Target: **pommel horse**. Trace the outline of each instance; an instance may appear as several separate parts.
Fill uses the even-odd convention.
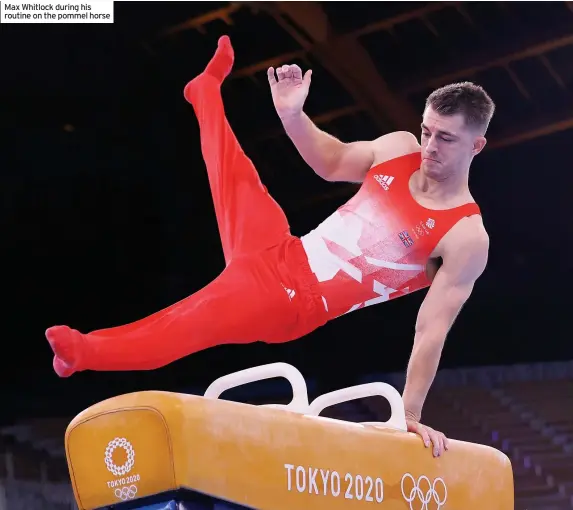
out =
[[[159,391],[145,391],[121,395],[93,405],[75,417],[66,430],[65,447],[74,496],[80,510],[111,509],[179,510],[247,508],[261,510],[355,510],[373,508],[384,510],[514,510],[513,473],[509,458],[501,452],[488,446],[452,440],[447,454],[435,459],[418,436],[407,432],[402,398],[396,389],[386,383],[378,382],[353,386],[325,394],[309,403],[306,383],[301,373],[293,366],[283,363],[273,363],[230,374],[214,381],[202,396]],[[282,376],[292,385],[293,397],[289,405],[253,405],[219,398],[225,391],[245,384]],[[386,422],[355,423],[319,416],[323,410],[340,403],[372,396],[381,396],[389,401],[392,417]]]

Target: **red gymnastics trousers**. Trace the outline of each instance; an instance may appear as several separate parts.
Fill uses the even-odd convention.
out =
[[[223,36],[214,56],[203,73],[189,83],[184,90],[185,98],[192,104],[199,122],[202,153],[206,164],[226,265],[221,274],[208,285],[186,298],[152,315],[127,325],[98,330],[85,334],[65,326],[53,326],[45,332],[54,353],[54,369],[62,378],[83,370],[108,371],[148,370],[161,367],[190,354],[218,345],[261,341],[271,343],[290,341],[301,337],[324,324],[327,320],[317,280],[310,268],[301,240],[291,234],[288,222],[282,210],[268,193],[251,161],[243,152],[226,119],[220,88],[233,65],[234,55],[229,39]]]

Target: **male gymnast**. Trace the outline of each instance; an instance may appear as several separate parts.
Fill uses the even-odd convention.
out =
[[[419,434],[427,447],[432,443],[435,457],[447,450],[446,436],[420,423],[423,404],[435,376],[447,334],[487,263],[489,242],[478,207],[469,192],[468,177],[471,161],[486,145],[485,133],[494,111],[494,104],[482,88],[470,83],[453,84],[434,91],[427,100],[422,122],[421,145],[410,132],[392,132],[374,140],[344,143],[318,129],[302,110],[311,82],[310,70],[303,76],[299,66],[289,65],[267,71],[273,101],[284,129],[307,164],[324,180],[362,182],[358,193],[304,237],[292,236],[285,214],[261,182],[255,168],[241,148],[225,116],[220,87],[233,66],[234,53],[229,37],[223,36],[206,70],[186,85],[183,96],[192,105],[199,122],[202,153],[205,160],[226,266],[216,280],[184,299],[139,321],[83,334],[66,326],[53,326],[45,332],[54,354],[53,368],[61,378],[82,370],[119,371],[156,369],[198,351],[224,343],[285,342],[298,339],[343,314],[429,287],[416,321],[414,339],[403,397],[409,431]]]

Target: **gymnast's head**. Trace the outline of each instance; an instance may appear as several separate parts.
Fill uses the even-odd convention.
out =
[[[485,135],[495,110],[495,104],[482,87],[470,82],[448,84],[436,90],[427,97],[421,127],[422,169],[428,176],[437,180],[446,179],[453,174],[467,173],[474,157],[482,151],[486,144]]]

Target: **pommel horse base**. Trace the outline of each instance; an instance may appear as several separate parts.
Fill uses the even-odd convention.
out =
[[[68,426],[65,437],[66,455],[76,502],[81,510],[106,508],[164,510],[251,508],[261,510],[330,510],[379,508],[385,510],[514,510],[513,475],[510,461],[506,455],[491,447],[453,440],[447,453],[436,460],[417,435],[406,432],[404,408],[400,394],[389,384],[373,383],[355,386],[322,395],[309,404],[305,380],[298,370],[284,363],[274,363],[231,374],[214,381],[203,396],[156,391],[135,392],[108,399],[82,411]],[[224,391],[247,383],[275,377],[285,377],[292,384],[293,398],[289,405],[258,406],[218,399]],[[391,405],[391,419],[384,423],[356,423],[319,417],[325,408],[347,401],[375,395],[385,397]]]

